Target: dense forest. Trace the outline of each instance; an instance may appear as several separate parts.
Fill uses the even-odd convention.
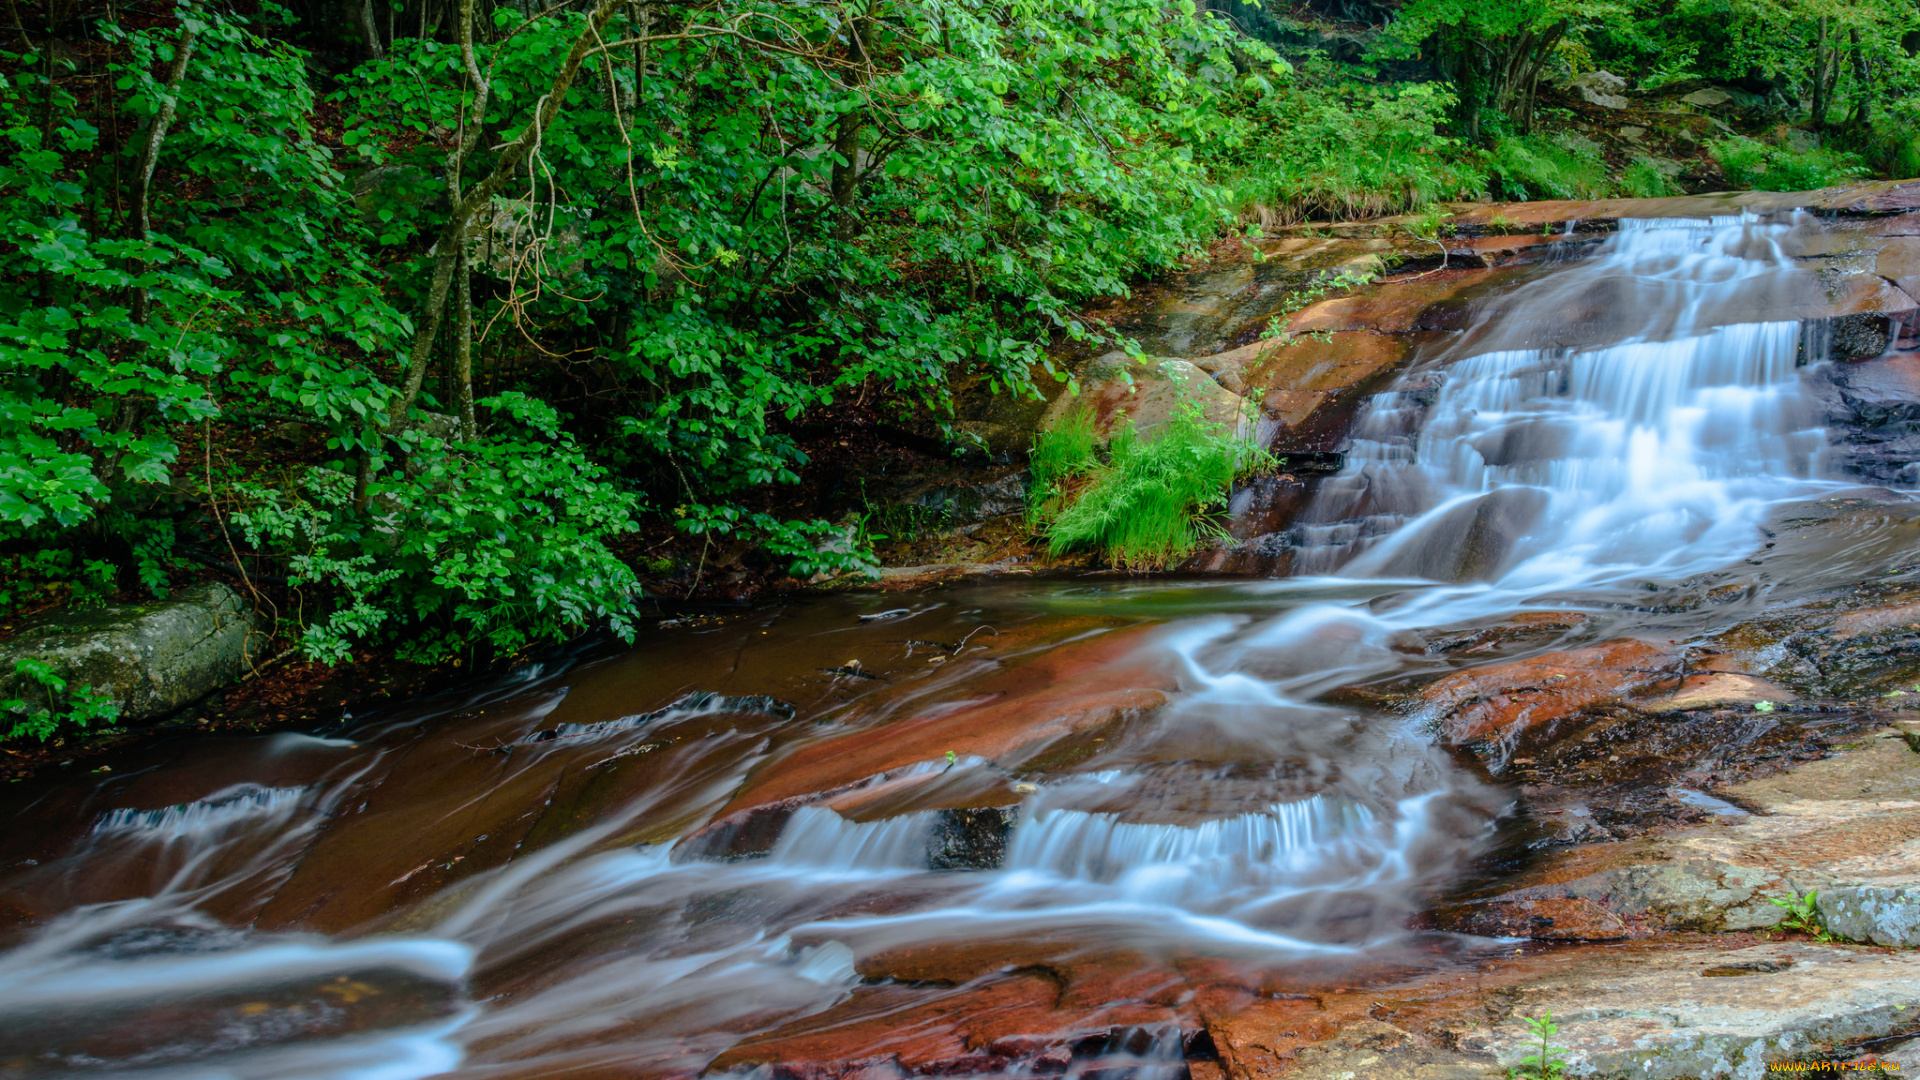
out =
[[[0,16],[0,373],[0,611],[149,597],[211,573],[270,607],[289,646],[330,663],[374,645],[420,660],[517,651],[598,626],[625,633],[646,579],[668,579],[690,540],[750,541],[767,564],[801,577],[865,571],[873,562],[860,533],[800,498],[810,425],[882,425],[964,453],[967,435],[951,423],[956,394],[1030,395],[1069,376],[1051,358],[1064,343],[1126,347],[1084,311],[1229,239],[1326,219],[1423,211],[1447,200],[1665,194],[1734,187],[1812,188],[1866,176],[1920,174],[1920,11],[1892,0],[1322,0],[1294,5],[1150,0],[559,0],[9,0]],[[1742,127],[1704,126],[1691,160],[1621,155],[1570,133],[1571,105],[1616,93],[1679,95],[1708,88],[1741,104]]]

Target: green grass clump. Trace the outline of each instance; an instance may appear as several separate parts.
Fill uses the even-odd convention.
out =
[[[1060,486],[1072,477],[1085,472],[1097,461],[1095,419],[1091,411],[1082,404],[1075,404],[1051,430],[1040,432],[1030,455],[1030,502],[1039,508],[1061,495]]]
[[[1708,144],[1709,153],[1719,163],[1730,187],[1775,191],[1802,191],[1833,186],[1861,178],[1869,171],[1858,155],[1826,148],[1798,151],[1782,146],[1772,146],[1744,136],[1731,136]]]
[[[1240,437],[1221,424],[1206,420],[1201,404],[1189,401],[1176,409],[1166,424],[1147,438],[1140,437],[1129,423],[1113,434],[1105,461],[1099,461],[1088,446],[1083,455],[1080,429],[1039,439],[1034,452],[1036,492],[1043,469],[1052,470],[1067,459],[1081,462],[1071,473],[1052,472],[1036,511],[1055,555],[1091,547],[1122,567],[1159,570],[1191,555],[1202,539],[1224,534],[1209,515],[1225,502],[1236,479],[1273,464],[1274,458],[1252,440]]]

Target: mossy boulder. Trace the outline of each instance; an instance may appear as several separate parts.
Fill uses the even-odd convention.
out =
[[[170,601],[67,612],[36,623],[0,645],[0,699],[18,698],[33,704],[44,699],[47,689],[31,676],[15,674],[20,660],[37,660],[48,666],[75,690],[86,685],[111,696],[123,721],[140,721],[168,715],[231,682],[244,672],[250,647],[258,648],[262,636],[255,633],[249,608],[226,586],[213,585],[183,591]]]

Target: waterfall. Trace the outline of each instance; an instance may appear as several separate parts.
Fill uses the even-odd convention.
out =
[[[1825,434],[1800,382],[1801,332],[1798,321],[1738,320],[1770,313],[1768,298],[1802,296],[1811,281],[1782,252],[1782,243],[1801,223],[1767,224],[1743,217],[1623,223],[1602,254],[1506,301],[1496,325],[1413,367],[1374,400],[1356,425],[1348,462],[1322,488],[1297,531],[1300,572],[1490,582],[1515,592],[1613,584],[1630,577],[1678,577],[1727,564],[1751,549],[1767,509],[1781,500],[1806,497],[1833,486],[1817,478]],[[1499,347],[1536,338],[1565,339],[1567,319],[1594,308],[1596,295],[1625,338],[1528,348]]]

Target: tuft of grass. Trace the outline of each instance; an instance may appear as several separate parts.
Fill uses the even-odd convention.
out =
[[[1097,438],[1094,415],[1084,402],[1076,402],[1054,427],[1037,435],[1029,457],[1029,521],[1037,524],[1059,509],[1068,495],[1068,484],[1074,477],[1086,474],[1097,462]]]
[[[1802,191],[1838,185],[1863,177],[1870,171],[1858,155],[1826,148],[1799,152],[1783,146],[1771,146],[1750,138],[1738,135],[1708,143],[1709,154],[1719,163],[1730,187],[1774,191]]]
[[[1188,401],[1177,407],[1167,423],[1150,437],[1141,438],[1129,422],[1111,438],[1105,462],[1086,454],[1075,487],[1063,489],[1057,476],[1046,501],[1036,505],[1054,555],[1088,547],[1099,551],[1117,565],[1134,569],[1160,569],[1174,564],[1192,554],[1202,539],[1224,534],[1211,514],[1226,501],[1235,480],[1273,463],[1273,457],[1251,439],[1240,437],[1221,424],[1208,421],[1199,402]],[[1049,471],[1080,447],[1077,433],[1062,437],[1059,448],[1050,448]],[[1036,460],[1044,447],[1036,445]]]

